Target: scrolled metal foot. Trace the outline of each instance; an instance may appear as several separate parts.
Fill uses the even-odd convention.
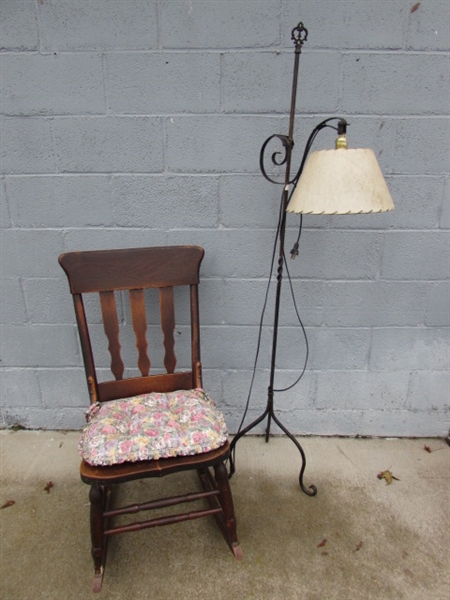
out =
[[[303,449],[300,444],[297,440],[289,431],[279,420],[273,413],[272,417],[274,421],[291,440],[295,445],[299,451],[301,455],[302,461],[302,466],[299,475],[299,484],[303,492],[307,495],[311,497],[317,495],[317,490],[316,486],[312,484],[308,488],[304,485],[303,480],[303,475],[306,468],[306,457]]]
[[[310,485],[309,488],[306,488],[303,483],[302,478],[303,477],[299,476],[299,484],[301,488],[304,493],[311,497],[315,496],[317,493],[317,489],[315,485],[313,484]]]

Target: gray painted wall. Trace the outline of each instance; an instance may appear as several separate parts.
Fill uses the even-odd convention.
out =
[[[56,262],[61,251],[185,243],[205,246],[201,291],[202,339],[205,382],[226,414],[231,432],[237,429],[249,387],[280,193],[258,173],[259,148],[269,134],[286,133],[293,58],[290,30],[302,19],[310,32],[301,60],[295,147],[301,148],[314,124],[330,115],[348,117],[350,145],[374,148],[396,203],[395,213],[349,217],[305,217],[299,257],[289,264],[298,303],[310,340],[310,359],[305,376],[296,388],[275,398],[283,420],[296,433],[406,436],[447,435],[449,412],[449,6],[446,0],[422,0],[414,11],[414,0],[113,0],[1,0],[2,174],[1,201],[2,299],[1,426],[21,425],[32,428],[76,428],[82,426],[87,397],[67,280]],[[285,285],[277,387],[289,385],[296,377],[306,351]],[[250,416],[255,416],[266,402],[272,310],[269,306]],[[287,250],[295,240],[297,217],[288,216]],[[316,148],[332,146],[333,133],[322,133]]]

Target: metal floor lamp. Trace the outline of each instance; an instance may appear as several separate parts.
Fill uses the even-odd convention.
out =
[[[269,440],[272,419],[292,441],[300,452],[302,463],[299,475],[299,483],[302,490],[309,496],[316,496],[317,488],[313,485],[306,487],[303,482],[303,477],[306,466],[306,458],[303,448],[295,437],[281,422],[275,414],[274,403],[276,364],[280,304],[285,260],[285,244],[286,212],[305,214],[357,214],[392,210],[394,205],[385,181],[373,151],[368,149],[347,149],[346,131],[347,123],[345,119],[337,117],[328,118],[317,125],[308,138],[299,168],[295,175],[291,177],[291,162],[294,143],[293,139],[299,63],[302,46],[307,40],[308,32],[301,21],[292,31],[291,38],[294,44],[295,52],[288,135],[272,135],[263,144],[260,154],[260,168],[265,178],[272,183],[281,184],[268,175],[264,165],[264,157],[268,144],[276,138],[281,142],[284,152],[274,152],[271,157],[272,163],[277,166],[284,166],[285,170],[281,202],[278,235],[278,256],[277,277],[269,384],[266,408],[260,416],[243,429],[239,431],[231,442],[230,477],[235,473],[234,452],[238,440],[266,418],[265,441]],[[338,134],[335,149],[315,152],[308,158],[311,147],[318,133],[327,126],[335,129]],[[294,258],[298,251],[298,241],[294,246],[291,256]]]

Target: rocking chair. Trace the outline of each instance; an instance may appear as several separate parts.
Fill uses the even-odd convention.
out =
[[[68,278],[74,304],[91,405],[87,413],[88,422],[81,436],[79,447],[82,458],[80,471],[82,481],[90,486],[91,549],[94,565],[93,591],[98,592],[102,586],[108,539],[114,535],[213,515],[235,558],[242,559],[242,551],[237,539],[233,502],[225,463],[230,454],[226,428],[222,415],[202,387],[200,352],[198,289],[200,264],[205,250],[195,246],[169,246],[163,247],[76,252],[60,255],[59,261]],[[111,500],[113,489],[117,484],[143,478],[160,477],[186,470],[197,470],[203,490],[119,508],[113,507]],[[88,322],[83,298],[98,292],[104,331],[106,335],[114,379],[103,380],[94,360],[93,343],[98,339]],[[186,369],[177,372],[175,350],[175,304],[181,285],[187,290],[184,296],[190,306],[190,341],[190,355]],[[163,360],[158,373],[150,374],[147,335],[148,324],[146,298],[152,293],[159,296],[160,335],[163,339]],[[113,526],[113,517],[202,500],[208,503],[196,510]],[[121,351],[126,328],[119,309],[129,302],[131,325],[134,332],[138,370],[133,373],[125,369]]]

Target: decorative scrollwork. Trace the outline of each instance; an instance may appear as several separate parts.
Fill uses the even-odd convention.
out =
[[[272,163],[276,166],[281,166],[286,163],[289,149],[291,151],[294,144],[290,137],[283,135],[275,134],[268,137],[261,147],[260,156],[260,169],[263,175],[266,179],[272,183],[277,184],[281,184],[285,182],[280,182],[273,179],[268,175],[264,165],[264,157],[267,146],[274,138],[278,138],[281,142],[283,146],[284,150],[284,156],[281,151],[276,151],[271,155],[271,159]],[[282,155],[280,159],[279,155]]]
[[[297,26],[292,30],[291,34],[291,38],[296,48],[300,48],[307,40],[308,34],[308,30],[304,26],[302,22],[299,22]]]

